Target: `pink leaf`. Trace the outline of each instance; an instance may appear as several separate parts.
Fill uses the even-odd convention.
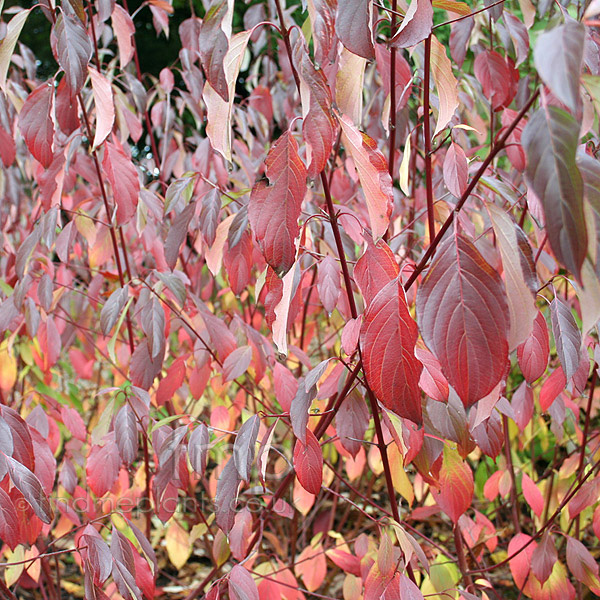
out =
[[[318,272],[317,289],[323,306],[330,315],[336,307],[341,291],[340,276],[341,278],[340,268],[338,262],[330,255],[324,258],[318,265]]]
[[[372,138],[358,130],[346,115],[340,115],[338,119],[342,128],[344,144],[352,158],[358,174],[365,197],[371,226],[371,234],[376,241],[384,235],[387,230],[391,213],[391,206],[393,199],[392,182],[388,170],[387,160],[378,148],[376,143]]]
[[[335,29],[338,37],[344,46],[353,53],[369,60],[374,58],[372,22],[373,6],[370,0],[346,0],[342,3],[339,3],[335,23]]]
[[[87,459],[87,464],[86,469],[88,485],[97,497],[101,497],[112,488],[116,481],[118,474],[121,461],[117,445],[114,441],[109,441],[102,447],[96,445],[92,446],[90,453]]]
[[[123,70],[134,56],[134,50],[132,37],[135,33],[135,26],[131,17],[123,7],[115,3],[111,17],[113,29],[117,38],[119,53],[120,66]]]
[[[112,130],[115,118],[115,110],[111,85],[104,75],[100,73],[94,68],[88,66],[88,71],[90,75],[96,111],[96,127],[93,145],[93,149],[97,148],[108,136]]]
[[[399,268],[389,247],[384,241],[380,241],[376,244],[368,240],[366,250],[356,263],[353,275],[364,297],[366,306],[369,306],[372,300],[385,285],[399,276]]]
[[[455,197],[460,198],[467,188],[468,172],[467,158],[462,148],[457,144],[452,141],[445,156],[443,166],[443,175],[445,184],[448,189]]]
[[[541,517],[544,509],[544,499],[541,492],[529,476],[525,473],[522,474],[522,486],[524,497],[536,516]]]
[[[518,346],[517,351],[517,358],[523,374],[527,382],[531,383],[540,378],[545,371],[548,363],[549,351],[549,336],[546,321],[542,313],[538,312],[534,321],[532,333],[527,340]]]

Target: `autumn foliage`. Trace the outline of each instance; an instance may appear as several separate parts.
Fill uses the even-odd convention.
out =
[[[0,2],[0,540],[0,599],[16,598],[297,600],[307,598],[356,600],[489,599],[573,600],[600,596],[600,407],[599,403],[600,235],[600,2],[409,0],[199,1],[184,7],[154,0],[130,8],[125,0],[42,0],[30,7]],[[156,69],[158,77],[142,72],[135,24],[148,13],[158,36],[180,39],[179,59]],[[38,12],[48,21],[54,72],[42,78],[34,52],[19,40]],[[192,8],[176,32],[170,24],[175,13]]]

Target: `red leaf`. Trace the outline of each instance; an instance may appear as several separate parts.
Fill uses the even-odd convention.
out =
[[[422,423],[421,396],[418,384],[422,366],[421,362],[414,355],[415,345],[418,335],[417,326],[410,315],[401,281],[398,279],[387,284],[375,297],[365,313],[361,334],[361,346],[366,377],[377,398],[388,408],[401,416],[409,419],[418,424]]]
[[[306,445],[299,439],[297,439],[294,450],[293,463],[299,482],[306,491],[317,496],[321,488],[322,482],[323,458],[321,448],[317,439],[311,431],[307,428],[306,433]]]
[[[87,459],[86,471],[88,484],[93,492],[97,497],[101,497],[112,488],[117,479],[121,462],[117,445],[114,441],[110,440],[102,447],[96,445],[92,446],[90,453]]]
[[[0,537],[13,551],[23,541],[21,538],[19,522],[17,517],[15,505],[8,494],[0,487]]]
[[[439,362],[431,352],[425,348],[416,347],[415,350],[415,355],[419,361],[423,364],[423,369],[420,376],[419,385],[426,394],[433,399],[440,402],[447,402],[449,395],[449,385],[441,370],[441,366]]]
[[[372,3],[368,0],[346,0],[342,3],[338,3],[338,8],[335,23],[335,29],[339,39],[346,48],[355,54],[370,60],[374,58],[373,33],[371,26],[373,11]]]
[[[284,412],[290,412],[291,404],[298,390],[298,383],[296,379],[289,369],[280,363],[277,362],[273,369],[273,374],[275,393],[276,398]]]
[[[5,167],[8,167],[12,165],[16,156],[16,145],[12,133],[5,130],[0,124],[0,157]]]
[[[531,559],[537,543],[533,542],[508,562],[513,578],[518,589],[522,589],[530,573]],[[530,535],[519,533],[513,537],[509,543],[507,553],[511,556],[521,549],[532,539]]]
[[[387,161],[374,140],[366,134],[359,131],[346,115],[337,116],[341,126],[343,142],[355,165],[366,201],[371,227],[371,235],[376,241],[384,235],[388,228],[393,198],[392,182],[388,169]]]
[[[487,50],[479,53],[476,58],[474,64],[474,73],[476,77],[482,85],[484,96],[490,100],[493,109],[496,110],[501,107],[510,104],[516,91],[516,87],[512,85],[512,73],[505,59],[499,54],[492,50]]]
[[[172,364],[169,368],[166,375],[160,382],[156,395],[156,401],[159,406],[163,406],[172,398],[182,385],[185,377],[186,370],[185,357],[179,356]]]
[[[444,374],[467,408],[491,392],[506,374],[508,366],[508,343],[509,319],[503,284],[498,273],[487,263],[471,242],[457,234],[439,246],[435,259],[418,291],[417,298],[417,316],[422,336],[426,344],[440,362]]]
[[[258,182],[252,190],[248,211],[250,224],[267,263],[281,276],[288,272],[294,262],[296,253],[295,241],[299,233],[298,219],[301,213],[301,207],[306,189],[306,169],[298,153],[298,145],[288,130],[277,140],[268,153],[266,161],[266,174],[272,184],[268,187],[264,181]]]
[[[390,42],[393,47],[400,48],[406,48],[414,46],[425,39],[431,34],[433,22],[433,7],[430,0],[412,0],[403,20],[401,26]]]
[[[530,337],[517,348],[517,358],[522,372],[527,382],[531,383],[540,378],[544,373],[548,364],[549,350],[549,336],[546,321],[542,313],[538,312],[533,325],[533,329]]]
[[[335,140],[336,130],[336,124],[332,114],[332,103],[330,87],[322,70],[315,69],[302,38],[299,38],[294,51],[295,59],[301,81],[300,89],[303,119],[303,136],[307,145],[308,174],[313,180],[325,168]]]
[[[542,385],[539,396],[540,408],[544,411],[548,410],[560,393],[564,391],[566,386],[567,380],[561,367],[559,366],[554,370]]]
[[[468,181],[468,169],[467,158],[462,148],[457,144],[452,141],[445,156],[443,166],[443,177],[447,188],[455,197],[460,198],[466,189]]]
[[[254,266],[253,253],[253,244],[251,235],[248,231],[244,231],[239,242],[232,247],[229,245],[223,257],[224,263],[232,290],[235,295],[240,296],[250,283],[252,275],[252,267]]]
[[[439,476],[439,488],[434,494],[437,503],[440,507],[451,519],[456,524],[459,518],[467,509],[471,505],[474,489],[473,473],[468,465],[459,455],[457,451],[449,448],[446,444],[444,448],[442,465]]]
[[[347,355],[353,354],[357,347],[362,321],[360,317],[348,320],[342,331],[341,338],[341,344],[342,348]]]
[[[137,207],[139,191],[140,191],[139,181],[136,169],[121,147],[107,141],[104,147],[103,169],[111,185],[117,209],[116,217],[118,226],[126,223],[134,216]]]
[[[45,83],[35,89],[27,98],[19,115],[19,128],[32,155],[46,168],[52,164],[53,155],[54,126],[52,116],[53,87]]]
[[[54,34],[56,38],[56,47],[57,61],[64,71],[72,99],[79,93],[85,82],[87,75],[87,65],[92,53],[92,46],[82,21],[71,11],[69,2],[62,5],[63,11],[59,14],[54,27]]]
[[[522,488],[525,499],[535,514],[540,518],[544,509],[544,499],[541,492],[529,476],[525,473],[522,474]]]
[[[176,265],[182,245],[185,241],[190,223],[194,215],[196,207],[195,202],[190,202],[173,220],[165,241],[165,260],[172,271]]]
[[[568,504],[569,514],[569,518],[572,520],[584,509],[595,504],[598,500],[600,496],[600,477],[596,477],[589,481],[586,481]]]
[[[358,285],[368,307],[373,299],[382,288],[391,281],[397,278],[399,274],[399,268],[389,247],[385,242],[381,240],[376,244],[368,240],[366,249],[355,265],[353,276]]]

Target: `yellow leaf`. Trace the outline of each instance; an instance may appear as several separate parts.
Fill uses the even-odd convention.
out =
[[[409,505],[412,505],[414,498],[414,493],[412,484],[406,473],[403,463],[403,458],[395,444],[390,444],[388,447],[388,455],[392,476],[392,480],[395,490],[405,498]]]
[[[7,391],[11,390],[15,383],[17,378],[17,363],[11,351],[8,346],[8,340],[4,340],[0,345],[0,389],[3,391]]]
[[[454,0],[433,0],[432,4],[434,8],[438,8],[446,10],[463,16],[471,14],[471,9],[466,3]]]
[[[11,563],[21,563],[6,567],[4,574],[5,581],[7,586],[10,587],[16,583],[24,570],[24,565],[21,561],[25,559],[24,545],[18,545],[13,552],[8,551],[6,554],[6,562]]]
[[[169,526],[165,537],[166,547],[170,562],[179,570],[185,565],[191,554],[192,550],[192,546],[190,542],[188,533],[173,520]]]

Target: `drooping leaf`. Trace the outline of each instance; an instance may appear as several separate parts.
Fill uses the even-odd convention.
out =
[[[233,456],[225,466],[219,478],[215,500],[215,513],[217,525],[227,534],[234,525],[235,519],[238,489],[241,481],[235,463]]]
[[[486,262],[473,244],[465,238],[456,234],[441,244],[437,250],[436,257],[417,293],[417,318],[422,336],[426,344],[440,362],[444,374],[467,408],[491,392],[506,373],[508,366],[508,345],[509,317],[504,288],[497,272]]]
[[[336,123],[332,114],[332,105],[331,92],[325,76],[322,70],[317,70],[313,64],[304,43],[299,39],[294,50],[295,61],[298,66],[298,72],[300,79],[300,90],[303,121],[302,130],[307,146],[308,174],[313,180],[325,168],[335,140],[336,130]]]
[[[548,410],[555,400],[565,389],[567,382],[563,369],[559,366],[554,370],[544,382],[540,390],[539,400],[542,411]]]
[[[569,306],[556,295],[550,305],[552,327],[557,353],[568,382],[578,369],[581,356],[582,339],[581,334],[574,317]]]
[[[312,40],[315,48],[314,53],[315,60],[317,64],[324,64],[335,39],[335,14],[337,3],[335,0],[308,0],[307,6],[311,24],[313,36]]]
[[[433,22],[433,8],[432,3],[428,0],[412,0],[400,27],[390,42],[392,46],[399,48],[406,48],[414,46],[425,39],[431,34]]]
[[[169,268],[174,269],[178,259],[181,248],[187,236],[189,226],[195,212],[196,206],[194,202],[191,202],[174,218],[166,238],[164,247],[165,255],[165,259]]]
[[[341,274],[339,264],[333,257],[329,255],[324,258],[318,265],[318,270],[317,289],[323,306],[330,315],[336,307],[339,298],[341,293],[340,280]]]
[[[357,55],[369,60],[374,58],[372,22],[373,6],[370,0],[350,0],[343,2],[339,2],[335,23],[335,29],[339,39],[347,49]]]
[[[360,395],[353,393],[348,395],[341,405],[336,415],[336,430],[343,446],[355,459],[362,446],[362,441],[369,424],[370,416],[368,409],[364,400]]]
[[[228,577],[228,589],[231,600],[259,600],[259,593],[255,582],[251,574],[243,566],[238,564],[233,567]]]
[[[361,332],[360,343],[363,354],[363,363],[368,383],[379,400],[388,408],[400,416],[407,418],[418,424],[422,422],[420,391],[418,385],[422,365],[414,353],[418,332],[417,326],[409,313],[404,291],[400,280],[396,279],[387,284],[374,298],[365,313]]]
[[[306,444],[302,443],[301,439],[297,439],[294,449],[293,464],[299,481],[303,488],[308,492],[315,495],[319,493],[322,484],[323,458],[321,448],[317,439],[311,430],[306,429]]]
[[[492,107],[495,110],[510,104],[516,92],[516,84],[519,80],[514,81],[513,76],[514,70],[512,70],[506,60],[497,52],[493,50],[488,50],[479,53],[476,58],[474,64],[474,72],[475,76],[482,85],[484,96],[489,99]]]
[[[544,509],[544,500],[542,494],[536,485],[526,473],[523,473],[522,480],[522,484],[523,494],[527,502],[537,517],[541,517]]]
[[[232,140],[231,131],[231,123],[235,91],[235,87],[251,31],[244,31],[233,36],[230,41],[228,49],[223,59],[222,68],[224,75],[224,82],[222,83],[219,75],[218,83],[226,92],[226,96],[214,88],[210,77],[206,82],[203,92],[203,97],[207,107],[207,124],[206,131],[212,146],[218,152],[227,160],[232,160],[231,149]]]
[[[88,484],[96,496],[100,498],[113,487],[117,478],[121,461],[118,448],[114,441],[110,440],[103,446],[93,445],[87,459],[86,471]]]
[[[439,488],[433,493],[437,503],[453,522],[457,523],[459,518],[471,504],[474,488],[473,474],[469,466],[460,456],[457,452],[445,444],[443,454],[443,460],[439,478]]]
[[[38,478],[26,467],[12,457],[6,456],[3,458],[7,461],[8,472],[11,480],[14,485],[21,493],[27,502],[32,508],[35,513],[43,522],[48,524],[52,522],[53,516],[53,511],[49,501]]]
[[[431,43],[431,74],[436,87],[439,100],[439,111],[435,129],[433,135],[434,137],[448,125],[459,105],[457,88],[458,84],[452,72],[452,65],[446,53],[445,46],[440,43],[436,37],[432,34]]]
[[[281,136],[271,148],[266,159],[266,174],[272,184],[268,187],[264,181],[258,182],[252,190],[248,211],[250,224],[267,263],[281,276],[288,272],[294,263],[296,252],[295,241],[299,233],[298,221],[305,192],[307,171],[298,153],[298,145],[289,131]]]
[[[94,149],[104,142],[112,130],[115,118],[115,112],[112,89],[110,83],[104,75],[100,73],[94,68],[88,66],[88,72],[91,79],[96,115],[95,133],[92,148]]]
[[[526,26],[519,18],[508,11],[503,11],[503,19],[507,30],[513,43],[516,55],[516,65],[517,67],[526,60],[529,52],[529,35]]]
[[[468,167],[466,155],[460,146],[453,142],[450,145],[444,159],[443,170],[444,183],[448,189],[455,197],[460,198],[466,189],[468,181]]]
[[[342,139],[354,162],[365,197],[370,220],[372,237],[376,241],[384,235],[387,230],[391,213],[391,206],[393,199],[392,182],[388,170],[387,162],[374,140],[357,129],[347,116],[341,114],[338,118],[342,129]]]
[[[573,116],[554,106],[547,106],[539,109],[529,120],[522,134],[522,143],[527,155],[527,163],[526,176],[529,184],[539,198],[543,206],[549,243],[558,260],[580,280],[580,270],[587,251],[587,233],[583,209],[583,181],[576,164],[576,154],[579,135],[579,124]]]
[[[6,84],[6,78],[9,66],[20,34],[26,21],[31,9],[20,11],[11,19],[6,27],[5,35],[0,45],[0,89],[5,90]]]
[[[363,95],[362,94],[366,59],[353,53],[344,47],[341,51],[335,85],[335,99],[338,110],[349,118],[349,120],[357,126],[360,126],[362,118]]]
[[[17,546],[21,543],[21,534],[15,506],[10,497],[4,490],[0,488],[0,538],[14,551]]]
[[[252,415],[241,427],[236,438],[233,449],[233,457],[238,472],[241,479],[249,482],[251,469],[254,460],[255,452],[255,448],[258,432],[260,425],[260,417],[257,415]]]
[[[535,65],[540,76],[556,97],[564,103],[572,112],[576,112],[579,102],[579,79],[582,66],[585,38],[585,26],[571,19],[563,24],[544,33],[538,37],[534,50]]]
[[[105,336],[109,335],[112,329],[117,322],[127,302],[129,293],[129,288],[127,284],[122,288],[116,289],[110,296],[102,308],[100,315],[100,325],[102,332]]]
[[[531,562],[531,568],[532,572],[542,585],[547,581],[551,574],[555,563],[558,557],[553,538],[546,529],[539,543],[532,553]]]
[[[131,464],[137,456],[138,446],[138,437],[136,416],[132,408],[126,403],[119,411],[115,417],[115,422],[114,422],[116,442],[122,459],[126,466]]]
[[[92,54],[92,46],[86,30],[81,20],[70,10],[63,10],[58,16],[54,28],[56,40],[57,61],[64,71],[72,99],[81,91],[88,73],[87,66]],[[66,2],[62,9],[71,7]]]
[[[487,208],[491,218],[497,242],[501,253],[510,319],[509,351],[513,350],[527,339],[533,331],[535,319],[538,313],[535,307],[534,295],[537,288],[535,284],[535,272],[530,245],[523,231],[510,218],[508,214],[495,205],[489,204]]]
[[[229,0],[212,0],[203,20],[198,41],[199,52],[203,68],[210,85],[226,103],[229,99],[229,90],[226,76],[223,66],[223,61],[229,47],[229,39],[231,32],[231,26],[233,14],[233,2]]]
[[[545,371],[548,363],[549,353],[549,336],[546,321],[542,313],[538,312],[534,320],[532,330],[528,338],[518,346],[517,351],[518,363],[527,382],[531,383],[540,378]]]
[[[513,394],[511,401],[511,405],[514,413],[514,419],[521,432],[522,432],[529,423],[533,415],[534,407],[533,393],[525,380],[517,389]]]
[[[358,285],[368,308],[373,299],[382,288],[391,281],[397,278],[399,274],[399,268],[392,252],[387,244],[382,239],[376,244],[368,239],[365,251],[356,263],[353,274],[355,280]]]
[[[597,595],[600,589],[599,568],[598,561],[592,555],[585,545],[578,540],[570,536],[567,536],[567,543],[566,556],[569,569],[575,578],[589,588]]]
[[[126,223],[134,216],[137,206],[140,188],[139,181],[136,169],[121,147],[107,141],[104,145],[104,156],[102,164],[104,172],[111,185],[116,206],[116,218],[118,226]]]
[[[123,7],[115,2],[111,17],[112,27],[116,36],[118,45],[120,66],[122,70],[127,66],[134,56],[134,50],[132,37],[135,33],[135,26],[131,17]]]
[[[206,467],[208,450],[209,448],[209,433],[207,427],[202,423],[194,429],[189,438],[188,445],[188,454],[191,465],[195,472],[201,476],[204,474]]]
[[[34,157],[47,169],[52,163],[53,155],[54,127],[52,113],[53,87],[45,83],[35,89],[28,97],[23,106],[19,115],[19,127],[28,148]]]

